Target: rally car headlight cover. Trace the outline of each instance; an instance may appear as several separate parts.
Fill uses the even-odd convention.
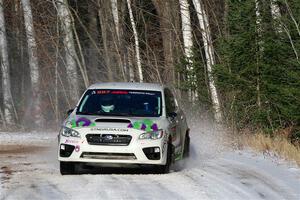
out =
[[[163,137],[163,130],[159,130],[155,131],[147,132],[141,134],[139,137],[139,139],[152,139],[154,140],[159,139]]]
[[[79,132],[78,132],[73,129],[66,127],[62,127],[61,131],[60,132],[62,136],[69,137],[79,137],[79,138],[81,137]]]

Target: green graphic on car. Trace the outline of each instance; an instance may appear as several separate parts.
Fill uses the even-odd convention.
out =
[[[68,121],[68,125],[69,123],[71,127],[69,128],[74,128],[87,127],[91,127],[96,126],[96,123],[94,122],[90,122],[92,121],[88,119],[83,117],[78,118],[77,120],[74,118],[70,120],[72,121]]]
[[[157,124],[152,121],[153,120],[147,119],[143,119],[145,120],[140,120],[133,122],[135,123],[131,123],[126,127],[131,128],[133,128],[139,130],[143,130],[148,132],[153,131],[157,131],[158,129],[158,128]]]
[[[139,120],[128,124],[127,128],[131,128],[139,130],[147,131],[148,132],[153,131],[157,131],[158,129],[158,128],[157,124],[153,122],[154,121],[149,119],[145,119],[143,120]],[[91,127],[97,126],[96,125],[96,123],[86,118],[82,117],[81,117],[77,119],[74,118],[69,121],[70,128]]]

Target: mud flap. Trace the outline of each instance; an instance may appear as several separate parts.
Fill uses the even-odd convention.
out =
[[[175,150],[175,146],[174,145],[170,145],[172,146],[172,151],[171,156],[172,154],[171,159],[171,163],[174,164],[176,159]]]

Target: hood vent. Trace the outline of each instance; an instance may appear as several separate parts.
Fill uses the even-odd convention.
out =
[[[107,118],[99,118],[101,119],[96,119],[95,122],[106,123],[124,123],[128,124],[132,122],[131,121],[127,119],[121,119]]]

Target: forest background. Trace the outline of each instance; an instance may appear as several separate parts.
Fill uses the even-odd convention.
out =
[[[175,88],[181,101],[192,109],[202,113],[206,113],[218,122],[225,125],[234,132],[262,132],[272,135],[280,132],[286,134],[292,143],[297,144],[300,140],[300,62],[299,58],[300,48],[300,0],[87,0],[0,0],[0,49],[1,53],[0,118],[1,130],[28,130],[36,128],[57,128],[66,116],[66,110],[74,107],[83,91],[92,83],[113,81],[120,82],[151,82],[168,84]]]

